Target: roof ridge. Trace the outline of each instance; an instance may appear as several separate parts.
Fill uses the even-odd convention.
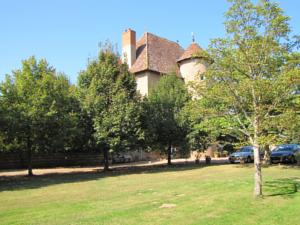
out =
[[[148,32],[146,32],[146,47],[145,45],[146,49],[146,69],[150,68],[149,67],[149,63],[148,48]]]
[[[203,49],[197,42],[192,42],[186,49],[190,48],[194,45],[196,45],[198,48]]]
[[[166,41],[170,43],[176,44],[177,45],[184,50],[184,49],[180,44],[176,42],[163,37],[157,35],[150,32],[145,32],[144,35],[145,33],[148,37],[148,33],[149,34],[153,36],[161,39]]]

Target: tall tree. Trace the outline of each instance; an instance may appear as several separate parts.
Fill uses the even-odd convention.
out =
[[[145,99],[144,106],[145,104],[145,114],[146,118],[144,120],[146,124],[147,136],[150,141],[148,142],[154,147],[159,147],[164,153],[164,149],[167,148],[167,154],[168,164],[171,165],[171,151],[172,147],[184,143],[186,134],[186,127],[183,125],[180,112],[189,99],[190,98],[187,89],[182,81],[174,74],[169,74],[162,77],[156,87],[150,91],[148,98],[149,99]]]
[[[11,140],[17,140],[20,148],[26,149],[28,161],[28,175],[33,175],[32,168],[32,154],[36,151],[48,151],[61,149],[65,149],[65,141],[68,137],[74,121],[74,117],[72,109],[73,105],[73,96],[69,94],[71,87],[68,80],[63,75],[57,74],[53,68],[44,60],[37,61],[33,56],[22,62],[22,68],[12,72],[12,76],[7,76],[5,81],[0,86],[0,98],[6,109],[6,115],[4,119],[7,126],[7,131]]]
[[[259,149],[273,138],[278,132],[271,132],[270,126],[275,123],[270,123],[278,115],[282,117],[287,116],[290,109],[287,104],[297,82],[299,85],[299,67],[295,66],[294,60],[299,62],[297,57],[292,60],[288,57],[292,54],[292,43],[289,39],[289,35],[290,29],[288,23],[288,17],[284,15],[278,4],[265,0],[259,0],[256,5],[249,0],[230,0],[231,6],[226,15],[226,19],[225,26],[227,35],[226,38],[220,38],[212,41],[209,52],[214,61],[206,75],[206,87],[205,92],[201,91],[204,96],[202,100],[203,106],[203,115],[206,115],[206,120],[211,121],[222,118],[223,124],[225,120],[228,128],[240,133],[245,136],[250,144],[254,146],[254,154],[255,176],[254,196],[262,196],[262,184],[261,163]]]
[[[114,50],[110,44],[107,44],[100,50],[98,58],[89,62],[87,69],[81,72],[79,76],[79,82],[80,96],[82,104],[87,113],[93,122],[94,134],[98,147],[103,151],[104,159],[104,170],[109,170],[109,153],[116,151],[124,151],[134,149],[139,140],[143,138],[143,133],[140,124],[140,116],[141,108],[140,99],[136,91],[136,85],[134,76],[129,73],[127,65],[121,64],[118,55]]]

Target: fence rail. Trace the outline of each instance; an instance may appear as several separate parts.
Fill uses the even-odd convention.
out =
[[[77,153],[71,152],[73,153],[55,153],[33,154],[32,161],[34,167],[48,167],[69,166],[97,166],[102,164],[103,160],[103,155],[99,153],[83,152]],[[28,159],[26,153],[0,153],[0,169],[7,169],[26,168]]]

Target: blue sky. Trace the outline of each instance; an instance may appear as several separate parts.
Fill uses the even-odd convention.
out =
[[[87,59],[97,56],[98,43],[107,39],[121,47],[121,32],[127,28],[135,29],[138,38],[146,31],[156,34],[174,41],[178,40],[184,48],[191,42],[191,32],[195,33],[196,41],[205,49],[208,45],[210,39],[224,35],[223,16],[228,7],[227,0],[211,0],[207,1],[195,0],[153,0],[149,1],[139,0],[49,0],[37,0],[0,0],[0,81],[4,79],[5,74],[10,74],[11,70],[19,68],[22,60],[34,55],[38,58],[46,58],[49,63],[59,71],[65,73],[70,79],[72,83],[76,83],[78,72],[86,67]],[[300,34],[300,0],[281,0],[280,5],[291,18],[291,25],[294,34]]]

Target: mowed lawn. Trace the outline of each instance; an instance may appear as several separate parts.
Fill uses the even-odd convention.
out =
[[[300,167],[273,166],[263,169],[264,181],[264,192],[265,196],[261,199],[254,199],[252,195],[253,183],[253,167],[238,165],[217,165],[204,167],[188,165],[170,168],[164,168],[141,169],[129,172],[109,172],[107,176],[102,173],[90,173],[38,176],[30,179],[26,178],[19,178],[11,180],[2,179],[0,185],[0,224],[43,224],[130,224],[213,224],[263,224],[270,225],[274,224],[295,225],[300,224]],[[174,204],[172,208],[159,208],[164,204]]]

